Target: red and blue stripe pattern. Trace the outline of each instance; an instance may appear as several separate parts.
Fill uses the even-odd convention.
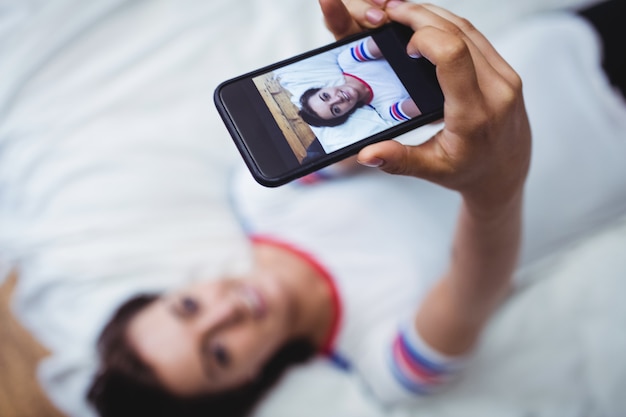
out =
[[[402,111],[401,106],[401,102],[398,102],[393,105],[389,108],[390,115],[394,120],[399,121],[403,121],[410,120],[410,117],[408,116]]]
[[[376,59],[368,52],[366,47],[365,42],[361,42],[361,43],[349,49],[354,60],[358,62],[362,62],[371,61]]]
[[[442,355],[438,354],[428,347],[424,343],[413,330],[410,335],[403,329],[397,335],[392,345],[390,359],[390,365],[392,373],[398,382],[407,390],[418,395],[428,395],[433,393],[452,379],[460,369],[460,359],[452,358],[446,358]]]
[[[339,177],[342,174],[333,172],[332,167],[326,167],[326,168],[316,171],[299,178],[295,181],[297,184],[304,185],[310,185],[319,183]]]

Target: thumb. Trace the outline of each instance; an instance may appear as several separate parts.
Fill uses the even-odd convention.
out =
[[[340,39],[357,32],[361,30],[353,19],[349,11],[341,0],[318,0],[323,14],[326,26],[336,39]]]
[[[364,166],[377,167],[388,173],[399,175],[407,175],[426,179],[430,179],[433,173],[432,171],[437,169],[436,164],[436,159],[434,156],[433,141],[432,139],[422,144],[416,146],[404,145],[394,140],[390,140],[370,145],[362,149],[358,154],[357,161]]]

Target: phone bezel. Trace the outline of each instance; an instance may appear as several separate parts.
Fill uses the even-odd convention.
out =
[[[230,110],[233,106],[226,103],[224,92],[238,83],[240,87],[242,82],[251,82],[251,79],[277,69],[326,52],[366,37],[375,35],[380,32],[389,30],[394,31],[408,41],[410,28],[392,22],[377,29],[365,31],[335,42],[277,62],[222,82],[216,89],[214,95],[214,102],[219,113],[240,154],[256,181],[267,187],[277,187],[339,161],[358,152],[362,148],[370,144],[394,138],[409,131],[442,118],[443,114],[443,95],[434,74],[435,67],[427,61],[432,68],[433,85],[441,96],[441,104],[424,114],[410,120],[388,128],[380,132],[357,141],[310,163],[268,174],[268,163],[265,170],[258,149],[262,148],[260,142],[251,146],[235,120],[239,117]],[[260,119],[246,119],[246,123],[239,124],[257,123],[276,124],[275,120],[270,115],[270,120]],[[266,144],[274,144],[269,139]],[[250,126],[245,129],[256,130]],[[410,59],[404,52],[406,59]],[[257,146],[256,153],[253,146]],[[267,154],[267,149],[262,151]]]

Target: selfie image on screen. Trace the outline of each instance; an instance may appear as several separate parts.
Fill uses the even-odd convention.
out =
[[[253,82],[278,125],[286,140],[301,164],[318,158],[380,132],[392,126],[420,115],[421,112],[378,48],[371,36],[327,52],[284,67],[254,78]]]

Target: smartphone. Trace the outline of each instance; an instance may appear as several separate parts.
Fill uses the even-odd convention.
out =
[[[223,82],[215,90],[214,98],[217,109],[245,162],[256,181],[265,186],[272,187],[279,186],[352,155],[368,144],[393,138],[408,131],[441,118],[443,114],[443,95],[437,81],[434,65],[424,58],[407,56],[406,48],[413,31],[407,27],[394,22],[380,28],[362,33]]]

